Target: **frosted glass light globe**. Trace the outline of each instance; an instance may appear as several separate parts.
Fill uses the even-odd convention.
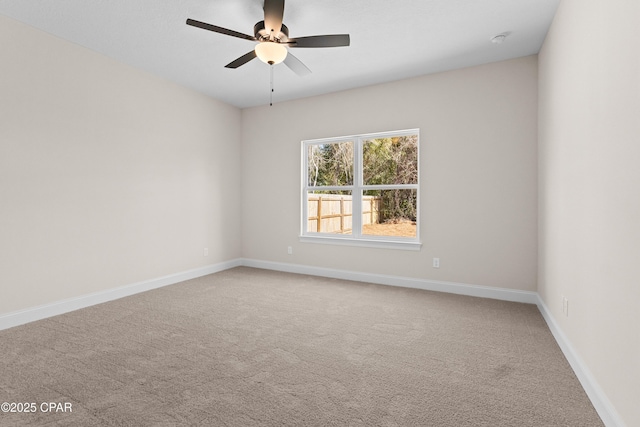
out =
[[[262,61],[268,64],[278,64],[282,62],[286,57],[288,52],[285,46],[281,44],[274,42],[266,41],[260,43],[255,47],[255,51],[258,58]]]

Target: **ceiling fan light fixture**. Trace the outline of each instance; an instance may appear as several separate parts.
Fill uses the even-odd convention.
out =
[[[255,52],[258,58],[262,61],[268,64],[272,65],[281,63],[286,57],[288,52],[285,46],[279,43],[269,41],[265,41],[256,45]]]

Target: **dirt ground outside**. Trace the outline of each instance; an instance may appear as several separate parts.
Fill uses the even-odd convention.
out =
[[[415,222],[409,221],[403,221],[396,223],[391,223],[369,224],[363,226],[363,234],[368,235],[397,236],[398,237],[416,237],[416,226]]]

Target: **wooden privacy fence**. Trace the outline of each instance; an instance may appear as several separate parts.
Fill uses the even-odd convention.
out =
[[[310,232],[317,232],[341,234],[352,230],[352,196],[346,195],[318,194],[308,196],[308,221],[307,230]],[[379,223],[380,218],[380,211],[382,207],[382,202],[381,197],[375,196],[363,196],[362,201],[362,225]]]

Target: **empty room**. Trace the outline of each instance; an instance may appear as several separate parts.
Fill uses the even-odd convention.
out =
[[[411,0],[399,2],[325,0],[42,1],[0,0],[0,426],[42,425],[115,426],[197,425],[208,426],[640,426],[640,25],[639,0]]]

